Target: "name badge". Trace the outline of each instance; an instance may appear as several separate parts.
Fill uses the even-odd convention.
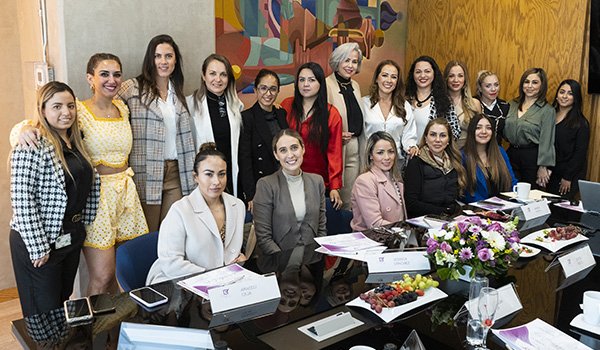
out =
[[[209,289],[208,293],[213,313],[216,313],[262,302],[274,299],[280,299],[281,295],[275,274],[268,276],[261,276],[255,279],[241,281],[233,284]]]
[[[377,273],[397,271],[417,271],[430,270],[430,263],[424,252],[420,251],[421,252],[399,252],[389,253],[367,256],[366,257],[369,273]]]
[[[498,306],[495,317],[497,320],[509,315],[523,308],[521,302],[515,289],[513,284],[511,283],[497,289],[498,295]],[[478,298],[474,299],[466,302],[466,305],[473,318],[478,318]]]
[[[62,235],[61,235],[56,238],[55,245],[55,249],[60,249],[71,245],[71,235],[70,233],[66,233]]]
[[[595,265],[595,260],[590,248],[587,244],[579,249],[573,251],[562,256],[558,257],[558,259],[563,269],[566,278],[567,278],[594,265]]]

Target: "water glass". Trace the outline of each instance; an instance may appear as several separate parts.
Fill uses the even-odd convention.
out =
[[[485,287],[481,289],[478,301],[478,307],[479,319],[483,328],[483,340],[482,345],[477,349],[487,349],[486,342],[487,334],[494,322],[499,300],[497,290],[493,288],[489,287]]]
[[[481,321],[479,319],[473,318],[469,316],[467,324],[466,336],[466,340],[469,345],[474,346],[480,346],[483,344],[484,336],[484,328]]]

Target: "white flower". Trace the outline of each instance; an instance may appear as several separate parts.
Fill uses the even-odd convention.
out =
[[[447,262],[453,264],[457,262],[457,257],[452,254],[447,254],[446,259]]]
[[[500,251],[504,250],[506,246],[506,241],[504,237],[499,233],[495,231],[483,231],[481,235],[485,238],[492,248],[494,248]]]
[[[466,242],[462,237],[459,241],[459,243],[462,247],[463,246],[467,243]]]
[[[439,238],[446,239],[445,237],[447,236],[448,232],[445,230],[443,229],[438,230],[430,231],[430,233],[432,233],[434,238],[437,239],[441,239]],[[452,237],[451,235],[450,238]]]
[[[435,253],[436,263],[436,264],[441,266],[442,264],[443,266],[446,261],[447,255],[447,253],[439,250]]]

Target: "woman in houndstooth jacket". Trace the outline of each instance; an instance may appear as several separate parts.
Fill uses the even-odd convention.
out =
[[[98,205],[99,193],[99,179],[83,146],[77,120],[75,97],[70,87],[61,82],[50,82],[38,91],[38,118],[35,123],[42,136],[36,149],[19,146],[13,150],[10,157],[11,175],[11,199],[13,215],[9,240],[14,271],[24,317],[60,308],[64,300],[68,299],[73,289],[73,284],[79,261],[81,247],[85,238],[84,224],[90,224],[94,219]]]

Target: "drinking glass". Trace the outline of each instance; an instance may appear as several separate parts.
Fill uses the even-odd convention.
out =
[[[479,319],[483,328],[483,339],[481,346],[477,348],[478,350],[487,349],[486,342],[487,334],[489,330],[492,326],[494,322],[499,300],[498,299],[498,293],[496,289],[489,287],[485,287],[481,289],[478,302],[478,307]]]

